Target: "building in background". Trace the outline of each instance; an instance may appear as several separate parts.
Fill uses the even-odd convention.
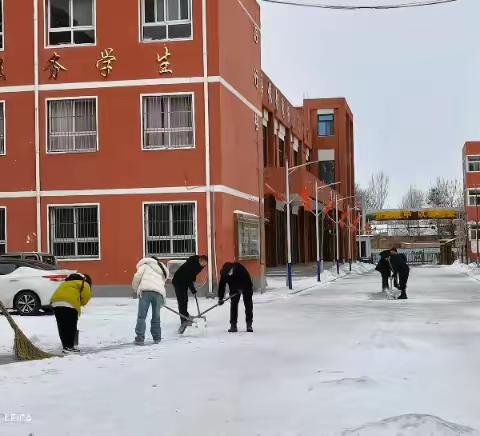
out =
[[[470,260],[476,261],[480,260],[480,235],[478,232],[480,228],[480,141],[476,142],[466,142],[463,148],[463,163],[464,185],[465,219],[467,226],[466,238],[468,251],[467,256]]]
[[[63,266],[88,272],[99,285],[124,285],[130,283],[136,262],[144,255],[156,254],[167,260],[184,258],[195,253],[209,254],[210,292],[220,266],[227,260],[241,260],[259,281],[266,265],[284,264],[284,217],[268,192],[282,194],[282,167],[287,157],[292,164],[321,159],[325,161],[299,170],[292,179],[293,193],[314,198],[313,185],[316,179],[341,180],[341,196],[353,194],[353,144],[350,112],[344,100],[306,100],[304,108],[294,108],[261,71],[260,5],[254,0],[126,0],[113,12],[111,2],[99,0],[40,0],[26,3],[0,1],[2,11],[0,72],[0,251],[51,251]],[[299,262],[313,261],[312,216],[299,207],[294,213],[295,260]],[[331,235],[326,231],[330,240],[325,251],[331,254]],[[324,189],[322,198],[327,201],[329,195]]]

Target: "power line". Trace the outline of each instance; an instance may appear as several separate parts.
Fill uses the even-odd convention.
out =
[[[264,2],[282,5],[287,5],[300,7],[315,8],[337,10],[383,10],[407,8],[431,6],[456,2],[459,0],[428,0],[424,2],[415,1],[415,2],[384,5],[363,5],[359,6],[343,5],[333,5],[310,3],[304,3],[294,0],[263,0]]]

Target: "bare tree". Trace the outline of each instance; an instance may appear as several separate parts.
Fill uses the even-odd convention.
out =
[[[440,207],[459,208],[463,207],[463,191],[461,183],[457,180],[450,180],[439,177],[429,189],[426,198],[426,203],[432,207]]]
[[[406,193],[402,198],[400,205],[400,208],[406,210],[416,210],[420,209],[424,206],[425,202],[425,196],[424,192],[411,185]],[[419,236],[423,233],[420,227],[420,221],[410,221],[400,221],[396,223],[398,229],[401,234],[405,234],[409,236]]]
[[[463,189],[461,183],[457,180],[450,180],[439,177],[429,189],[426,196],[426,203],[431,207],[443,207],[463,209]],[[439,236],[443,238],[454,238],[456,227],[453,220],[436,220],[432,222],[436,227]]]
[[[358,184],[355,187],[357,205],[368,210],[374,210],[383,209],[389,192],[389,177],[381,171],[371,176],[368,185],[366,189],[361,188]]]
[[[402,198],[400,206],[403,209],[410,209],[408,210],[416,209],[420,209],[424,206],[425,202],[425,196],[424,192],[418,189],[412,185],[407,192]]]

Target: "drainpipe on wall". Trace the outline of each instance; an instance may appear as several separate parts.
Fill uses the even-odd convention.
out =
[[[39,46],[38,27],[39,21],[38,4],[38,0],[33,0],[34,16],[34,98],[34,104],[35,112],[34,117],[35,139],[35,182],[36,204],[36,225],[37,245],[37,249],[40,253],[42,250],[42,238],[41,215],[41,188],[40,165],[40,143],[39,120]]]
[[[205,141],[205,160],[206,182],[206,208],[207,242],[208,268],[208,294],[210,297],[213,293],[213,288],[212,245],[212,239],[211,194],[210,152],[209,98],[208,69],[208,54],[207,31],[207,0],[202,0],[202,28],[203,74],[204,96],[204,103]]]

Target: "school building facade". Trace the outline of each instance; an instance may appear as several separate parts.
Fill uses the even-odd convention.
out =
[[[261,279],[267,265],[284,264],[285,214],[281,199],[285,194],[284,165],[287,158],[290,165],[316,161],[322,162],[299,168],[291,177],[292,198],[305,198],[305,191],[313,200],[315,181],[322,187],[326,182],[342,181],[338,188],[342,197],[353,195],[353,118],[345,99],[305,100],[303,107],[293,107],[262,71],[260,9],[256,0],[124,0],[120,9],[107,0],[36,0],[29,2],[1,2],[0,75],[0,252],[41,251],[54,253],[62,266],[85,271],[100,285],[128,285],[136,264],[142,256],[156,254],[167,260],[180,259],[196,253],[209,254],[210,291],[223,262],[234,259],[244,263],[256,279]],[[312,215],[301,202],[293,206],[292,223],[296,262],[313,261]],[[326,225],[326,254],[331,256],[332,234]],[[320,196],[325,202],[332,194],[324,188]]]

